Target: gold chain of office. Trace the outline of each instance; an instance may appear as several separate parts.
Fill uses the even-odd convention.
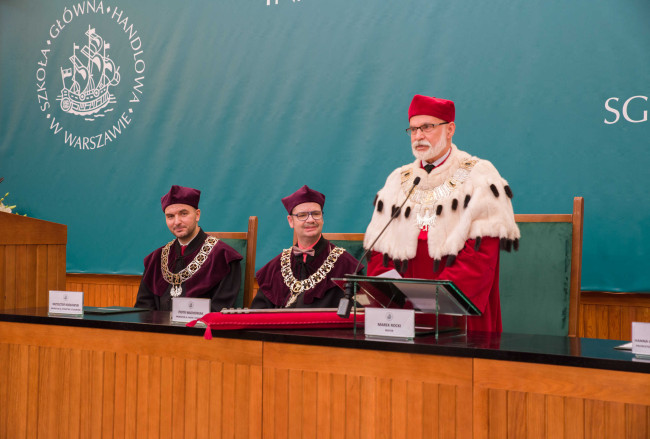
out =
[[[475,159],[467,159],[460,163],[459,167],[450,178],[439,185],[430,189],[421,189],[417,186],[413,191],[409,198],[415,204],[428,205],[432,205],[442,199],[446,198],[458,187],[468,180],[473,167],[479,162]],[[412,169],[401,172],[401,180],[402,190],[404,194],[408,194],[413,186],[414,175]]]
[[[344,253],[345,249],[338,247],[334,247],[330,252],[327,258],[316,272],[304,280],[300,281],[294,277],[291,267],[290,258],[292,250],[291,248],[283,250],[280,261],[281,271],[285,285],[291,290],[291,296],[285,307],[288,307],[293,304],[301,293],[314,287],[325,278],[334,266],[339,256]]]
[[[191,278],[201,267],[207,259],[210,253],[219,240],[218,238],[209,235],[206,239],[199,252],[191,262],[182,270],[177,273],[172,273],[168,267],[168,257],[170,249],[175,240],[169,242],[162,250],[161,266],[163,277],[172,287],[170,294],[173,297],[179,297],[182,292],[181,284]]]

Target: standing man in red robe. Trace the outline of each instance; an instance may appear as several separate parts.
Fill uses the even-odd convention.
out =
[[[415,161],[393,170],[375,199],[373,216],[365,234],[364,245],[367,249],[379,235],[394,213],[395,218],[373,247],[368,272],[372,277],[394,268],[406,278],[452,280],[482,313],[482,317],[468,317],[468,330],[502,332],[499,290],[499,249],[517,249],[520,235],[515,219],[511,202],[512,192],[508,184],[489,161],[478,158],[458,149],[452,141],[455,130],[455,104],[449,100],[415,94],[408,110],[409,126],[406,131],[410,138]],[[409,192],[408,200],[400,210]]]
[[[199,207],[200,191],[196,189],[173,185],[168,193],[161,198],[161,204],[169,230],[176,238],[148,255],[144,260],[144,271],[134,307],[168,311],[172,310],[172,297],[210,298],[212,312],[234,306],[241,283],[241,273],[240,262],[243,258],[237,251],[222,241],[205,233],[198,225],[201,213]]]

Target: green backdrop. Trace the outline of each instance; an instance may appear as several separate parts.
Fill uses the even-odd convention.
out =
[[[586,197],[582,288],[618,291],[650,291],[650,274],[646,268],[650,245],[648,196],[650,61],[650,4],[645,0],[504,1],[370,0],[201,0],[181,2],[143,0],[122,3],[15,0],[0,0],[0,176],[6,177],[0,188],[19,213],[68,225],[68,272],[140,274],[144,255],[170,239],[158,201],[173,183],[202,189],[202,225],[206,230],[244,231],[250,214],[259,216],[258,268],[290,243],[291,235],[280,199],[305,183],[326,194],[326,231],[363,232],[371,216],[373,197],[391,170],[412,160],[406,129],[408,104],[415,93],[451,98],[457,105],[456,145],[494,163],[513,188],[516,213],[570,213],[574,195]],[[99,116],[70,113],[65,91],[74,92],[74,77],[81,91],[111,97]]]

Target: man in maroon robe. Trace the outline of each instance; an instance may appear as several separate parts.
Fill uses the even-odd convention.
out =
[[[480,159],[458,149],[451,141],[455,131],[455,105],[451,100],[415,95],[408,111],[409,125],[407,131],[416,160],[393,171],[375,198],[373,216],[365,234],[364,247],[369,248],[376,239],[368,269],[368,275],[374,276],[394,268],[407,278],[450,280],[482,311],[482,317],[468,317],[468,330],[502,332],[499,290],[499,250],[517,248],[520,235],[515,221],[511,202],[512,194],[509,186],[489,161]],[[383,234],[379,234],[394,214],[394,219]]]
[[[333,278],[341,278],[348,274],[355,274],[363,268],[356,259],[343,249],[334,245],[322,237],[323,219],[323,211],[325,196],[305,185],[293,194],[281,200],[288,213],[287,219],[290,227],[295,231],[296,242],[294,246],[285,250],[269,262],[256,273],[259,289],[250,308],[279,308],[292,307],[337,308],[344,291],[334,283]]]
[[[134,307],[168,311],[172,310],[172,297],[181,297],[209,298],[211,302],[211,311],[219,311],[223,308],[233,307],[240,289],[241,279],[240,262],[243,258],[239,253],[219,239],[207,235],[198,225],[201,213],[199,208],[200,190],[173,185],[168,193],[160,199],[168,228],[176,238],[147,256],[144,260],[144,271]]]

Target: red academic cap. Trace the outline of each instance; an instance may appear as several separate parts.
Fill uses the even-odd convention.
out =
[[[174,185],[172,185],[168,193],[161,197],[161,202],[163,213],[167,207],[173,204],[186,204],[198,209],[199,201],[201,192],[196,189]]]
[[[322,210],[325,202],[325,195],[317,191],[311,189],[306,185],[305,185],[292,194],[286,197],[282,198],[282,202],[288,213],[291,214],[293,209],[298,205],[304,203],[310,202],[314,202],[320,205]]]
[[[415,95],[413,98],[409,108],[408,115],[409,119],[417,115],[429,115],[443,120],[447,122],[453,122],[455,119],[455,106],[453,101],[444,99],[419,95]]]

